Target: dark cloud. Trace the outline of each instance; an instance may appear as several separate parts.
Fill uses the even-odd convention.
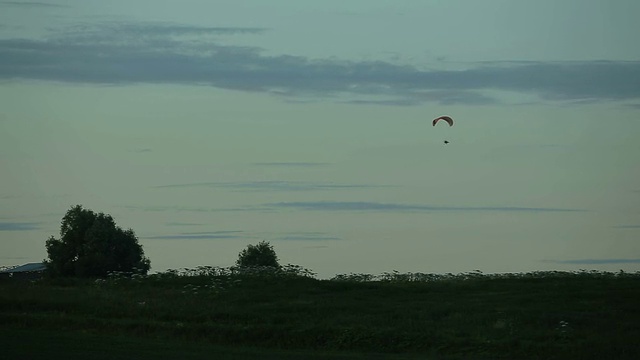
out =
[[[248,182],[214,182],[177,184],[156,186],[156,188],[192,188],[197,187],[220,188],[226,188],[241,191],[306,191],[329,190],[354,189],[363,188],[369,188],[386,187],[382,185],[354,184],[340,184],[298,181],[252,181]]]
[[[548,263],[565,264],[588,265],[611,264],[633,264],[640,263],[640,259],[617,259],[586,259],[564,260],[544,260],[542,261]]]
[[[40,223],[34,222],[0,222],[0,231],[24,231],[37,230],[41,228]]]
[[[49,3],[39,2],[17,1],[0,1],[0,6],[16,7],[27,8],[64,8],[68,6]]]
[[[54,34],[48,39],[0,39],[0,79],[30,79],[102,84],[160,83],[205,85],[234,90],[271,93],[289,100],[302,99],[330,99],[338,102],[375,103],[383,105],[411,105],[429,102],[448,104],[478,104],[495,103],[497,99],[488,95],[488,91],[512,91],[536,95],[541,99],[559,101],[635,100],[640,98],[640,61],[504,62],[481,63],[464,70],[429,70],[382,61],[341,61],[333,59],[310,59],[305,57],[287,55],[267,56],[259,48],[224,45],[216,38],[223,35],[254,34],[265,32],[262,28],[203,27],[156,23],[112,23],[98,26],[78,26]]]
[[[468,212],[472,211],[501,212],[569,212],[584,211],[577,209],[551,208],[525,207],[511,207],[507,206],[497,207],[488,206],[484,207],[469,207],[441,206],[389,203],[367,202],[342,202],[321,201],[317,202],[282,202],[265,204],[266,207],[288,209],[319,211],[354,211],[358,212],[363,211],[394,212]]]
[[[145,239],[154,239],[173,240],[204,239],[210,239],[214,240],[219,239],[229,239],[246,238],[246,236],[241,235],[243,231],[215,231],[213,232],[186,232],[175,234],[151,236],[142,237]]]

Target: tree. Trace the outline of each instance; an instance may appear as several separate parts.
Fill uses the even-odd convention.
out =
[[[272,245],[265,241],[261,241],[256,245],[248,245],[246,249],[242,250],[239,254],[236,265],[240,267],[265,266],[269,267],[280,268],[277,255]]]
[[[50,273],[55,276],[104,277],[110,272],[137,273],[146,274],[150,268],[150,260],[144,256],[144,252],[133,230],[131,229],[124,230],[117,226],[111,216],[85,209],[80,204],[70,208],[62,219],[60,231],[60,240],[52,236],[45,242],[49,260],[44,260]]]

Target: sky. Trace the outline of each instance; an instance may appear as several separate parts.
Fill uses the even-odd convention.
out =
[[[490,273],[560,270],[640,271],[640,49],[638,45],[640,2],[633,0],[546,0],[532,1],[490,0],[327,0],[323,1],[273,0],[116,0],[0,1],[0,265],[17,265],[46,259],[45,240],[59,235],[61,217],[75,205],[112,215],[118,226],[134,230],[155,271],[201,266],[231,266],[245,246],[263,241],[271,242],[282,264],[296,264],[315,271],[321,279],[351,272],[377,274],[390,271],[436,273],[479,271]],[[441,114],[454,117],[455,126],[430,121]]]

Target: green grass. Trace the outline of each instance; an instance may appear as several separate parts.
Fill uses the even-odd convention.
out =
[[[292,360],[296,359],[321,360],[348,360],[353,359],[370,360],[400,360],[423,359],[419,357],[408,355],[337,352],[326,352],[295,350],[291,351],[263,348],[222,346],[205,343],[156,338],[131,337],[124,335],[108,335],[83,331],[68,331],[32,329],[11,329],[0,325],[0,339],[2,359],[34,359],[38,358],[76,360],[109,360],[113,359],[124,360],[194,360],[207,359],[228,360],[232,359],[263,360]]]
[[[151,359],[178,358],[193,359],[206,358],[214,352],[218,358],[338,359],[355,358],[389,358],[464,359],[468,358],[509,359],[640,359],[640,308],[640,273],[560,272],[496,275],[474,273],[455,275],[403,274],[392,273],[375,276],[357,274],[344,275],[331,280],[318,280],[311,277],[276,275],[246,275],[203,268],[198,271],[171,272],[147,277],[117,278],[100,281],[65,279],[32,282],[0,280],[0,343],[3,349],[17,349],[29,343],[45,344],[41,350],[32,346],[33,357],[40,355],[52,358],[51,348],[72,348],[79,358],[96,349],[103,349],[93,359],[126,358],[128,352],[150,354],[134,358]],[[58,357],[70,358],[60,349]],[[94,344],[83,349],[81,343]]]

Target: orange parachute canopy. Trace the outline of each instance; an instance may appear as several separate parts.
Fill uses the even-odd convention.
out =
[[[449,125],[449,126],[453,126],[453,120],[451,117],[447,116],[442,116],[435,118],[432,123],[435,127],[438,121],[442,120],[446,121]]]

